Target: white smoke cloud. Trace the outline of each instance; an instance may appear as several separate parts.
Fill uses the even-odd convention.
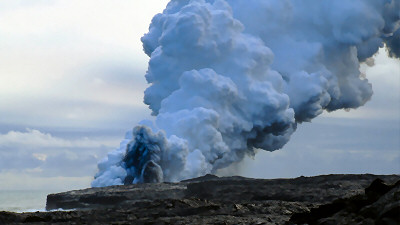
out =
[[[154,124],[137,126],[121,143],[120,147],[99,163],[99,171],[91,186],[102,186],[135,182],[158,181],[175,181],[217,171],[243,159],[245,155],[254,155],[256,148],[272,151],[282,148],[289,140],[298,123],[310,121],[324,111],[354,108],[364,105],[372,96],[371,84],[359,72],[360,63],[374,55],[385,42],[392,57],[398,55],[397,35],[400,24],[400,6],[398,1],[350,1],[346,2],[330,1],[265,1],[251,0],[247,1],[223,0],[172,0],[162,14],[155,15],[146,35],[142,39],[145,53],[151,57],[146,78],[151,85],[145,92],[144,100],[156,117]]]

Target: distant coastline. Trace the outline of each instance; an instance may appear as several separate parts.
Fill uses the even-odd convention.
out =
[[[367,220],[379,221],[383,219],[394,221],[399,220],[398,215],[391,213],[398,209],[391,207],[385,211],[381,208],[382,204],[395,206],[390,196],[400,194],[400,175],[346,174],[336,174],[334,175],[323,175],[312,177],[302,177],[287,179],[259,179],[240,177],[220,177],[209,175],[175,183],[158,183],[125,185],[83,189],[55,194],[50,194],[47,198],[47,209],[74,209],[70,211],[57,211],[22,213],[0,212],[0,221],[9,224],[51,223],[55,224],[76,223],[80,224],[95,223],[99,224],[122,223],[147,224],[213,224],[217,223],[232,224],[310,224],[309,217],[312,224],[319,224],[328,218],[334,221],[351,221],[355,218],[360,221]],[[358,213],[347,213],[348,210],[352,210],[355,202],[361,213],[365,207],[372,211],[366,214]]]
[[[60,190],[0,190],[0,211],[19,212],[28,212],[45,211],[46,203],[46,199],[48,194],[60,192]]]

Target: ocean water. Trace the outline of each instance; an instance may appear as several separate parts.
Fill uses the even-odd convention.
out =
[[[0,211],[24,212],[44,211],[46,206],[46,199],[48,194],[53,193],[57,193],[57,191],[52,191],[46,190],[48,191],[36,190],[12,190],[10,191],[0,190]]]

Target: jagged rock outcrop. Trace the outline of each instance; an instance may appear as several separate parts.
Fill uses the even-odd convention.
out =
[[[299,218],[313,212],[320,206],[331,203],[338,199],[348,198],[364,194],[364,189],[370,185],[372,181],[379,178],[388,183],[393,183],[400,180],[400,176],[394,175],[381,176],[366,174],[362,175],[328,175],[312,177],[301,177],[293,179],[276,179],[268,180],[237,177],[218,177],[211,175],[175,183],[164,183],[140,184],[99,188],[92,188],[49,195],[47,201],[47,209],[61,208],[68,209],[77,209],[72,211],[62,211],[27,213],[0,212],[0,223],[13,224],[44,224],[48,223],[59,224],[286,224],[301,223],[302,221],[294,221],[295,215]],[[372,207],[385,208],[388,204],[377,201]],[[339,211],[344,209],[347,205],[339,205]],[[393,207],[387,209],[389,214],[392,213]]]
[[[365,193],[348,198],[335,200],[331,203],[322,205],[317,208],[310,209],[310,212],[297,213],[291,216],[290,223],[297,224],[322,225],[351,224],[392,225],[400,224],[400,181],[398,181],[392,185],[387,184],[381,179],[377,178],[370,186],[365,189]]]

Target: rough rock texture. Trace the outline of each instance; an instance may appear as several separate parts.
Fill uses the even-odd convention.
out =
[[[55,194],[51,194],[47,196],[47,200],[46,209],[49,210],[62,208],[63,209],[73,209],[77,208],[81,209],[88,208],[111,207],[120,204],[137,200],[143,200],[145,201],[167,199],[180,199],[184,198],[184,193],[187,185],[179,183],[146,183],[144,184],[128,185],[97,188],[91,188]]]
[[[385,184],[384,181],[378,178],[379,179],[374,180],[370,186],[365,189],[365,194],[358,195],[345,199],[338,199],[329,204],[325,204],[313,209],[309,212],[297,213],[291,216],[290,222],[294,224],[322,224],[326,225],[345,224],[363,224],[367,225],[382,224],[400,224],[400,181],[399,181],[392,185]]]
[[[369,186],[375,179],[379,178],[388,183],[394,183],[400,179],[397,175],[381,176],[365,174],[363,175],[328,175],[313,177],[301,177],[294,179],[279,179],[267,180],[238,177],[218,177],[211,175],[175,183],[141,184],[100,188],[92,188],[49,195],[47,201],[47,209],[63,208],[68,209],[77,208],[77,210],[28,213],[20,213],[0,212],[0,224],[45,224],[49,223],[58,224],[292,224],[296,223],[323,224],[346,224],[346,222],[328,223],[324,222],[326,217],[338,214],[345,214],[345,210],[350,207],[345,203],[337,205],[334,212],[330,211],[322,216],[318,216],[317,207],[332,204],[340,198],[350,198],[356,196],[363,196],[365,188]],[[378,191],[366,191],[376,200],[363,210],[364,214],[380,212],[374,218],[380,218],[384,215],[394,215],[399,206],[397,185],[387,189],[383,195]],[[311,222],[304,220],[311,215],[315,216]],[[396,218],[388,217],[397,223]],[[335,220],[339,221],[351,221],[349,220]]]

